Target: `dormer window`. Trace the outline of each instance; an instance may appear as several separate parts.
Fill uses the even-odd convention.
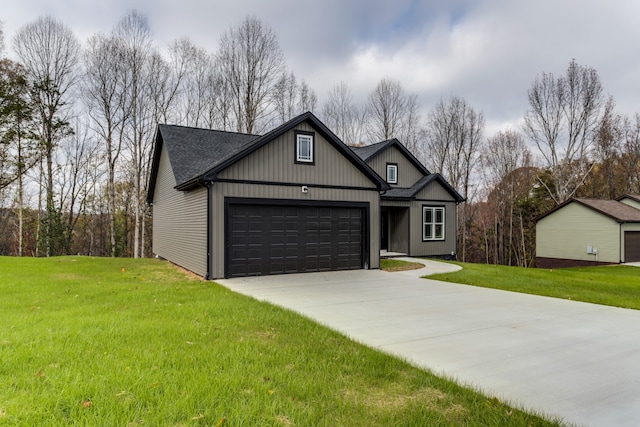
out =
[[[392,184],[397,184],[398,180],[398,165],[396,164],[387,164],[387,183]]]
[[[295,132],[295,159],[296,163],[310,164],[314,164],[314,134],[310,132]]]

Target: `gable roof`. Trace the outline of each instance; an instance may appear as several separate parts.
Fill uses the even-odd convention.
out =
[[[176,190],[187,190],[206,182],[215,181],[218,173],[280,136],[304,122],[310,125],[357,168],[375,184],[378,190],[385,190],[389,188],[388,184],[321,122],[310,111],[296,117],[262,136],[212,130],[179,126],[159,125],[156,135],[156,142],[147,198],[147,202],[152,202],[161,151],[164,146],[167,150],[176,180]]]
[[[571,203],[577,203],[599,213],[612,219],[619,223],[640,223],[640,210],[625,204],[617,200],[586,199],[584,198],[572,198],[554,208],[548,212],[537,218],[536,223],[537,222],[544,218],[561,209],[565,206]]]
[[[640,195],[636,194],[626,194],[621,196],[616,199],[617,201],[621,201],[624,199],[630,199],[632,200],[640,203]]]
[[[466,200],[439,174],[435,173],[423,177],[419,180],[410,188],[404,188],[394,187],[382,194],[382,199],[406,200],[410,200],[415,198],[417,194],[431,183],[434,182],[438,182],[454,199],[456,203],[460,203]]]
[[[159,124],[156,133],[154,150],[147,198],[147,202],[152,202],[161,153],[163,149],[167,149],[177,187],[206,170],[242,147],[259,137],[255,135],[188,127],[173,125]]]
[[[363,160],[367,162],[379,155],[386,150],[392,147],[396,147],[423,175],[429,175],[431,174],[423,164],[397,139],[395,138],[362,147],[352,147],[352,150]]]

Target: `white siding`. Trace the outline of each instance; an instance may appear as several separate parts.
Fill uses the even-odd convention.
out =
[[[640,209],[640,202],[637,201],[629,198],[625,198],[619,201],[621,201],[621,202],[637,209]]]

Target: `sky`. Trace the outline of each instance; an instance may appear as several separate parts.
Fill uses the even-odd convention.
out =
[[[411,0],[232,0],[3,0],[0,15],[4,28],[6,54],[12,55],[11,40],[21,27],[44,15],[50,15],[68,26],[83,44],[94,33],[108,33],[129,10],[136,9],[147,16],[158,47],[165,48],[174,40],[185,37],[211,52],[215,52],[220,35],[250,15],[258,18],[276,33],[289,68],[299,80],[305,80],[318,96],[320,106],[332,87],[343,81],[350,87],[356,101],[362,104],[381,78],[398,79],[408,93],[417,94],[424,116],[443,97],[457,96],[463,98],[475,109],[484,113],[487,137],[507,128],[518,128],[527,108],[527,92],[535,78],[543,72],[561,76],[573,58],[580,65],[592,67],[597,70],[606,93],[614,97],[618,112],[629,115],[640,113],[640,2],[632,0]]]

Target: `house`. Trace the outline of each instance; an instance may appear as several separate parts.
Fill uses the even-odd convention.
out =
[[[575,198],[569,200],[536,219],[536,266],[543,268],[585,266],[603,264],[614,264],[640,261],[640,196],[628,195],[615,200],[604,200]]]
[[[418,237],[430,233],[440,252],[455,253],[455,244],[451,247],[449,240],[455,241],[455,201],[460,199],[439,175],[429,174],[397,141],[390,145],[391,151],[378,157],[383,159],[398,150],[404,157],[396,160],[397,183],[389,184],[376,171],[377,163],[369,163],[347,146],[311,113],[305,113],[261,136],[160,124],[157,130],[147,200],[153,206],[153,253],[208,279],[247,276],[335,270],[380,268],[381,219],[404,210],[405,231],[415,230],[413,214],[408,210],[413,202],[434,208],[428,215],[430,231],[419,231]],[[410,173],[416,178],[416,183],[401,189]],[[432,193],[439,196],[427,204],[422,198]],[[413,240],[405,236],[406,246]],[[387,195],[395,190],[403,194]]]
[[[377,173],[384,178],[391,189],[382,192],[380,197],[381,229],[380,247],[382,251],[406,254],[410,256],[424,256],[451,259],[455,259],[457,236],[457,204],[465,200],[440,174],[429,172],[419,160],[395,138],[368,146],[354,148],[355,153],[365,161]]]

